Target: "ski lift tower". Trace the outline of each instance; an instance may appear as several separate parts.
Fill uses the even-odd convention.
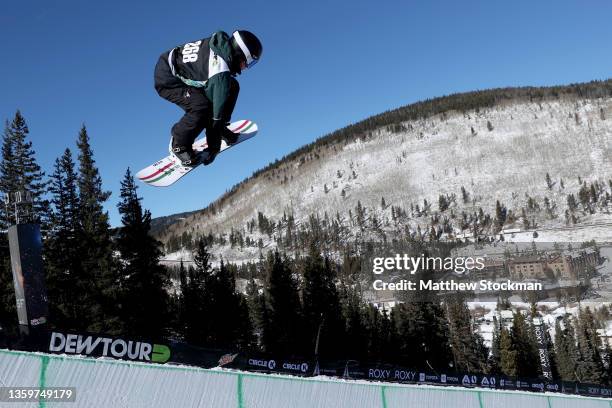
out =
[[[16,298],[16,302],[20,333],[27,336],[45,331],[48,317],[48,306],[42,258],[42,242],[39,224],[34,219],[32,195],[28,192],[19,191],[5,195],[4,199],[7,218],[10,225],[7,232],[9,243],[11,263]]]

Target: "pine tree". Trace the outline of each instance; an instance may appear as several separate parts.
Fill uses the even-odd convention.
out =
[[[576,201],[575,197],[573,194],[569,194],[567,197],[567,204],[568,208],[571,212],[575,211],[578,205]]]
[[[161,256],[160,243],[149,234],[151,226],[151,212],[142,208],[133,176],[128,168],[121,184],[120,201],[117,206],[121,216],[122,226],[119,230],[115,244],[121,259],[119,270],[121,282],[121,316],[125,334],[159,338],[165,334],[168,327],[168,317],[169,298],[167,290],[169,283],[168,272],[165,267],[158,263]]]
[[[56,159],[54,169],[49,188],[49,191],[52,196],[51,202],[52,208],[50,217],[53,228],[51,232],[57,235],[65,234],[64,242],[71,245],[76,243],[78,237],[77,235],[80,227],[79,222],[79,200],[77,188],[77,177],[71,151],[67,148],[61,158]]]
[[[397,314],[395,311],[397,307],[397,305],[389,311],[387,320],[389,325],[388,332],[388,348],[381,353],[382,361],[393,361],[400,355],[401,349],[402,340],[399,333],[399,325],[397,319]],[[401,359],[397,360],[401,363]],[[384,320],[382,324],[385,324]]]
[[[88,293],[89,283],[81,266],[81,240],[82,232],[80,228],[79,215],[79,203],[76,180],[75,166],[70,149],[66,149],[61,157],[56,159],[50,183],[49,190],[51,197],[51,207],[48,237],[44,243],[47,277],[46,281],[48,290],[50,310],[50,321],[66,329],[73,329],[82,328],[82,322],[88,318],[82,305],[86,304],[87,298],[83,295]]]
[[[0,325],[6,329],[10,327],[16,332],[15,316],[16,310],[16,304],[11,267],[8,238],[6,234],[0,234]],[[6,121],[2,147],[2,160],[0,163],[0,192],[3,194],[13,191],[16,184],[15,165],[12,139],[10,136],[10,129],[11,125]],[[4,231],[12,222],[13,218],[7,210],[4,205],[0,205],[0,228]]]
[[[452,360],[452,350],[449,343],[450,331],[446,314],[441,304],[437,302],[423,302],[416,305],[424,309],[423,321],[419,321],[418,324],[423,332],[423,342],[426,359],[425,361],[426,365],[435,369],[444,369],[449,367]]]
[[[545,176],[547,187],[550,191],[554,185],[554,182],[553,182],[551,177],[549,173],[546,173],[546,178]]]
[[[237,332],[236,347],[240,350],[253,350],[257,348],[257,339],[255,335],[255,329],[250,313],[248,301],[247,297],[239,293],[236,294],[238,300],[235,331]]]
[[[608,343],[607,341],[604,348],[604,359],[605,363],[606,371],[605,375],[608,380],[608,385],[611,385],[612,381],[612,349]]]
[[[546,324],[544,332],[546,349],[548,354],[550,366],[550,371],[553,379],[559,379],[558,357],[555,349],[554,344],[549,331],[550,327]]]
[[[301,348],[302,338],[302,332],[301,328],[303,323],[301,306],[299,298],[298,285],[287,262],[283,260],[277,251],[269,255],[265,265],[268,278],[265,290],[265,303],[267,320],[263,332],[263,347],[265,351],[285,355],[295,354],[295,350]]]
[[[260,293],[260,288],[254,278],[254,274],[252,273],[246,287],[247,305],[249,313],[249,318],[253,327],[254,339],[255,343],[264,348],[264,332],[268,326],[269,318],[268,320],[264,294]]]
[[[182,314],[180,318],[183,334],[186,341],[193,344],[225,349],[232,348],[247,349],[252,348],[255,344],[252,325],[249,316],[249,310],[246,299],[236,292],[234,275],[222,260],[218,269],[213,269],[210,262],[211,258],[207,240],[201,238],[196,244],[194,259],[196,267],[191,269],[182,291],[182,302],[181,306]]]
[[[183,312],[182,308],[183,302],[182,303],[183,296],[182,289],[186,287],[187,279],[187,274],[188,272],[182,259],[180,259],[178,270],[174,271],[178,279],[178,289],[169,293],[170,305],[168,311],[169,315],[173,317],[169,319],[170,332],[169,335],[174,338],[180,338],[183,332],[183,323],[181,319]]]
[[[18,184],[16,167],[17,165],[14,150],[14,139],[12,135],[12,125],[6,120],[2,146],[2,160],[0,163],[0,191],[4,195],[14,192]],[[0,208],[2,215],[2,229],[5,229],[13,223],[14,217],[11,207],[7,209],[3,204]],[[16,115],[20,116],[19,111]]]
[[[532,325],[528,323],[524,316],[520,313],[515,313],[511,330],[512,347],[516,354],[516,368],[518,376],[537,378],[541,373],[541,369],[538,350]]]
[[[600,339],[597,333],[593,315],[589,307],[580,310],[578,320],[577,331],[576,336],[578,344],[578,349],[580,353],[580,358],[577,362],[576,372],[577,378],[580,382],[594,383],[598,384],[606,382],[605,370],[602,357],[600,351]]]
[[[461,190],[463,203],[466,204],[470,201],[470,197],[468,192],[467,191],[463,185],[461,188]]]
[[[314,352],[317,335],[320,327],[319,355],[336,357],[343,354],[344,329],[345,325],[342,319],[339,297],[335,284],[335,276],[328,258],[323,259],[316,248],[315,244],[311,243],[308,256],[303,261],[303,282],[302,293],[305,324],[305,332],[306,348],[309,353]]]
[[[445,195],[440,195],[438,204],[440,212],[443,212],[447,210],[449,206],[449,203]]]
[[[489,362],[488,367],[488,373],[492,374],[497,375],[502,373],[501,366],[501,326],[498,321],[494,315],[493,320],[493,327],[492,344],[490,352]]]
[[[368,354],[368,335],[365,322],[365,306],[363,302],[362,297],[356,286],[350,287],[343,285],[342,290],[343,294],[342,299],[343,314],[346,325],[346,334],[347,338],[346,347],[346,353],[348,358],[360,360],[367,360]]]
[[[398,352],[397,359],[403,364],[415,367],[432,367],[436,369],[446,369],[452,364],[453,358],[452,352],[449,342],[449,327],[444,311],[438,304],[433,302],[416,301],[401,304],[393,308],[391,316],[395,324],[397,332],[397,346]]]
[[[507,212],[507,208],[504,206],[498,201],[496,203],[496,222],[499,229],[501,229],[506,221]]]
[[[357,225],[362,229],[364,228],[365,220],[365,209],[362,205],[360,201],[358,201],[356,209],[356,213]]]
[[[369,360],[374,361],[378,361],[385,360],[385,356],[389,352],[390,342],[390,323],[386,311],[381,312],[372,304],[365,305],[364,318],[364,322],[367,338],[367,342],[366,346]]]
[[[29,130],[24,118],[18,110],[12,122],[6,124],[2,148],[2,162],[0,166],[0,192],[6,195],[19,192],[30,194],[33,201],[33,212],[31,220],[41,225],[41,230],[46,232],[48,220],[49,202],[45,199],[46,187],[44,180],[44,173],[36,161],[31,141],[27,141]],[[2,205],[2,222],[5,228],[14,223],[14,210],[10,206],[8,211]]]
[[[499,339],[500,347],[500,354],[501,372],[507,376],[512,377],[516,377],[518,374],[517,360],[517,356],[518,352],[514,349],[512,340],[510,332],[506,328],[502,326],[500,332],[500,341]]]
[[[450,342],[454,356],[455,368],[463,371],[474,372],[484,372],[486,368],[486,358],[487,352],[482,337],[473,332],[471,325],[471,318],[469,310],[466,303],[461,299],[453,299],[446,302],[447,313],[449,322]]]
[[[242,295],[236,292],[235,281],[235,276],[226,265],[222,259],[219,268],[213,272],[205,291],[212,301],[208,304],[209,308],[204,312],[209,314],[212,324],[212,329],[208,341],[209,345],[220,348],[234,347],[245,350],[253,347],[254,343],[253,328],[249,318],[248,307],[246,301]]]
[[[197,241],[194,256],[194,260],[195,266],[188,269],[186,278],[181,287],[179,330],[186,342],[195,345],[205,345],[207,333],[211,325],[209,321],[209,316],[205,313],[210,302],[205,291],[205,287],[210,279],[212,268],[210,262],[211,257],[206,240],[201,239]]]
[[[96,332],[116,332],[121,329],[117,306],[119,280],[113,260],[108,215],[103,208],[103,203],[110,197],[110,192],[104,191],[102,187],[102,180],[95,162],[85,126],[82,126],[78,136],[77,145],[79,152],[78,159],[79,163],[78,174],[79,199],[80,205],[79,218],[81,222],[82,268],[89,275],[86,281],[90,283],[88,307],[89,315],[87,322],[87,329]]]

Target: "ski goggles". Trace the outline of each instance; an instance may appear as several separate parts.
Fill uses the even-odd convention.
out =
[[[245,56],[246,58],[246,66],[247,68],[251,68],[253,66],[258,62],[258,58],[253,57],[250,52],[248,48],[241,37],[238,31],[235,31],[232,35],[238,45]]]

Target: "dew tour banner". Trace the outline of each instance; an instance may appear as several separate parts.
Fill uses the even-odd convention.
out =
[[[95,357],[107,357],[125,360],[156,363],[164,363],[168,362],[193,365],[205,368],[222,367],[259,372],[286,374],[300,376],[311,376],[314,368],[313,362],[307,359],[291,358],[254,353],[233,353],[222,350],[206,349],[192,346],[174,341],[167,344],[159,344],[148,341],[130,339],[99,334],[82,334],[54,331],[49,333],[46,351],[53,353],[80,355]]]
[[[135,361],[159,363],[165,363],[170,359],[171,355],[170,349],[167,345],[157,344],[150,342],[127,339],[102,335],[68,333],[52,331],[49,336],[48,351],[52,353],[69,354],[75,354],[96,357],[109,357],[119,359]]]

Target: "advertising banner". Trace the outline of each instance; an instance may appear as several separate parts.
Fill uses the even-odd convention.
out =
[[[54,331],[49,333],[49,339],[47,352],[63,354],[72,354],[96,357],[109,357],[119,359],[135,361],[159,363],[165,363],[170,360],[171,355],[170,348],[166,345],[149,342],[116,337],[112,337],[104,335],[81,334]]]

